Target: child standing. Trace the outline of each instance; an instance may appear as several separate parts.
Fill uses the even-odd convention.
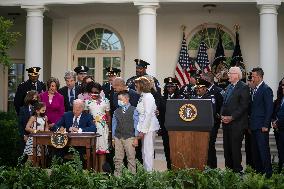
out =
[[[114,161],[115,167],[114,176],[120,176],[121,174],[124,156],[125,152],[127,157],[127,166],[131,173],[135,174],[136,172],[135,147],[138,146],[138,138],[135,136],[138,136],[137,126],[138,122],[138,113],[136,110],[136,108],[129,103],[129,95],[127,91],[123,91],[118,94],[118,102],[119,108],[116,109],[113,115],[112,124],[112,135],[113,139],[112,141],[115,148],[115,156]]]
[[[38,103],[34,105],[34,112],[32,116],[30,118],[26,126],[25,130],[29,133],[35,133],[39,131],[48,131],[47,117],[45,114],[46,111],[46,107],[45,103],[41,102]],[[24,151],[24,154],[28,155],[28,159],[31,160],[32,160],[33,150],[33,137],[28,137]],[[37,156],[41,156],[40,149],[39,145],[38,147],[37,145]]]

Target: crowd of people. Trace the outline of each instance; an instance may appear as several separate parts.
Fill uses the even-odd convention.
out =
[[[164,126],[165,122],[166,102],[170,99],[211,99],[213,109],[214,125],[210,133],[207,165],[213,168],[217,168],[217,161],[215,144],[219,128],[222,127],[223,131],[225,166],[236,172],[242,172],[242,158],[241,149],[244,136],[246,143],[246,162],[258,172],[270,177],[272,173],[271,158],[269,144],[269,133],[271,126],[274,130],[279,156],[279,171],[281,171],[284,160],[284,101],[283,97],[284,87],[284,79],[280,81],[276,99],[273,103],[273,93],[271,89],[263,80],[264,73],[261,68],[255,68],[251,71],[246,83],[242,81],[242,70],[238,67],[231,67],[228,72],[229,84],[224,90],[214,83],[214,76],[211,72],[201,73],[196,70],[191,73],[190,83],[180,88],[175,78],[169,77],[164,79],[165,86],[162,95],[158,80],[145,72],[149,63],[140,59],[135,59],[136,67],[136,75],[126,81],[120,77],[120,69],[110,67],[106,68],[109,81],[102,85],[94,80],[92,76],[87,75],[89,68],[85,66],[78,66],[72,71],[67,71],[64,76],[66,85],[60,88],[59,79],[52,77],[46,81],[46,85],[38,80],[40,67],[34,67],[27,69],[29,79],[18,86],[14,102],[15,108],[19,118],[19,131],[22,138],[22,151],[30,158],[32,154],[32,137],[28,137],[30,133],[34,133],[38,131],[56,131],[64,129],[69,132],[96,132],[102,136],[97,138],[96,149],[96,171],[104,171],[107,165],[114,165],[114,174],[119,177],[124,163],[132,173],[136,173],[136,158],[143,164],[146,171],[153,171],[155,137],[157,133],[162,136],[168,169],[171,169],[170,153],[168,132]],[[36,154],[40,156],[40,147]],[[85,152],[79,149],[80,154]]]

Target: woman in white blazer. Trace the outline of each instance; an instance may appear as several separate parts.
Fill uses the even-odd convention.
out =
[[[136,109],[139,114],[139,121],[137,127],[138,132],[139,130],[139,134],[142,139],[142,152],[143,164],[146,171],[152,171],[153,169],[154,155],[154,147],[155,137],[156,131],[160,128],[158,120],[155,113],[157,108],[154,97],[151,93],[151,84],[149,80],[145,77],[141,77],[135,80],[135,84],[136,90],[141,96],[138,102]]]

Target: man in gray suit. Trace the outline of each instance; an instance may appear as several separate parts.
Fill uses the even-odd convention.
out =
[[[241,81],[242,77],[242,73],[239,67],[231,67],[228,73],[229,80],[230,84],[228,86],[224,95],[224,99],[222,108],[221,113],[221,118],[223,130],[224,155],[225,159],[225,166],[231,169],[236,172],[241,172],[242,168],[241,164],[242,158],[241,150],[243,137],[244,135],[244,131],[248,126],[248,111],[249,107],[250,99],[249,87],[245,83]]]

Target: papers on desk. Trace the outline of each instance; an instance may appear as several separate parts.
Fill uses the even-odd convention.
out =
[[[84,134],[85,133],[95,134],[95,132],[80,132]]]

